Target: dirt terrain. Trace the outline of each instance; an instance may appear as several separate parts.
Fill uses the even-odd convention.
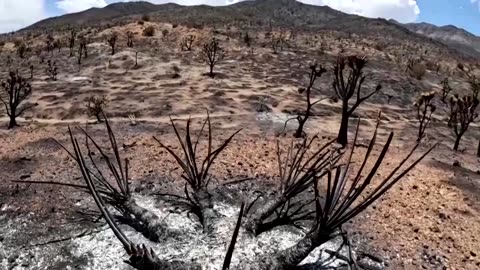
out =
[[[442,89],[441,82],[447,75],[456,94],[468,92],[468,82],[456,69],[457,59],[450,54],[441,59],[442,68],[439,73],[428,69],[421,81],[406,75],[402,56],[409,53],[400,46],[383,51],[371,46],[377,41],[355,35],[350,39],[338,38],[334,32],[326,32],[314,37],[300,34],[283,49],[274,54],[262,32],[257,33],[253,49],[247,48],[236,34],[208,28],[196,29],[164,23],[146,22],[142,25],[132,23],[90,33],[89,56],[79,66],[66,48],[54,53],[14,60],[11,66],[0,66],[0,79],[6,79],[9,69],[17,69],[25,78],[30,76],[29,64],[35,65],[32,82],[33,93],[27,102],[39,104],[20,118],[21,127],[6,130],[6,117],[2,118],[0,136],[0,269],[130,269],[122,260],[128,257],[101,219],[89,195],[65,187],[15,183],[24,180],[81,183],[80,173],[74,162],[54,140],[70,147],[67,126],[84,125],[102,144],[106,144],[104,126],[85,114],[86,99],[91,96],[106,96],[108,103],[104,108],[112,123],[122,154],[131,161],[130,179],[140,202],[146,207],[159,209],[158,214],[176,228],[186,231],[185,235],[166,240],[168,244],[156,246],[165,259],[178,258],[202,262],[209,269],[219,269],[238,213],[240,198],[256,190],[268,192],[276,188],[278,173],[275,141],[280,140],[283,150],[290,143],[296,124],[293,120],[287,126],[287,135],[278,136],[286,121],[304,108],[305,98],[297,91],[307,83],[308,65],[314,59],[329,70],[315,85],[314,98],[327,98],[314,108],[314,116],[307,122],[306,133],[328,139],[334,138],[339,127],[340,103],[335,102],[331,84],[333,75],[330,71],[338,53],[367,55],[365,93],[382,84],[382,90],[360,106],[350,124],[351,132],[361,116],[360,140],[353,162],[358,166],[375,126],[378,111],[382,112],[378,142],[384,143],[390,130],[395,133],[394,141],[375,181],[386,175],[414,146],[417,132],[416,113],[412,103],[420,92]],[[369,269],[480,269],[480,196],[479,159],[475,156],[479,133],[479,124],[472,124],[461,143],[461,152],[451,151],[455,136],[446,124],[448,107],[436,99],[437,110],[420,150],[425,150],[436,142],[440,145],[398,184],[347,227],[356,255],[377,263]],[[154,194],[169,192],[181,194],[183,187],[180,170],[172,157],[153,140],[153,135],[179,150],[169,119],[169,115],[183,124],[188,117],[193,119],[195,132],[199,130],[208,110],[212,118],[216,144],[238,129],[242,129],[216,162],[212,171],[215,186],[220,190],[217,209],[225,218],[218,226],[218,240],[198,235],[198,224]],[[249,256],[287,247],[297,240],[301,232],[282,227],[260,240],[243,239],[234,256]],[[199,43],[214,34],[226,51],[226,58],[215,67],[216,77],[206,77],[207,67],[201,60]],[[124,35],[120,35],[118,52],[112,56],[104,39],[112,32],[136,32],[134,48],[126,48]],[[179,42],[186,34],[198,35],[198,43],[192,52],[180,51]],[[59,73],[56,82],[47,77],[41,58],[56,60]],[[15,52],[13,43],[7,42],[0,57],[4,60]],[[145,37],[140,34],[150,24],[157,30],[154,37]],[[142,236],[125,226],[131,238],[140,240]],[[237,180],[246,180],[237,185],[229,183]],[[39,44],[45,37],[41,36],[34,39]],[[335,249],[335,242],[324,249]],[[431,58],[438,56],[432,47]],[[138,51],[138,66],[134,61]]]

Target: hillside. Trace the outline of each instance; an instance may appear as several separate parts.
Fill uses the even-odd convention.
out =
[[[478,56],[480,52],[480,37],[476,36],[469,32],[465,30],[451,25],[443,26],[439,27],[431,24],[425,23],[412,23],[410,24],[405,24],[405,27],[412,31],[417,33],[431,38],[442,42],[456,49],[467,53],[473,56]]]
[[[309,31],[327,30],[364,35],[386,37],[428,43],[443,49],[447,49],[445,45],[449,45],[449,49],[453,49],[465,55],[472,56],[480,56],[480,39],[465,31],[460,29],[452,36],[449,27],[440,28],[433,26],[427,27],[423,24],[411,24],[403,25],[395,22],[382,19],[374,19],[343,13],[326,6],[314,6],[301,3],[294,0],[259,0],[255,1],[245,1],[230,6],[214,7],[202,5],[198,6],[182,6],[174,4],[155,5],[148,2],[140,2],[118,3],[112,4],[102,9],[94,8],[85,11],[47,19],[36,23],[23,30],[57,29],[55,28],[76,25],[95,25],[103,23],[109,24],[132,21],[144,14],[149,14],[157,20],[170,23],[208,25],[231,25],[243,27],[263,28],[272,26],[276,27],[295,28]]]

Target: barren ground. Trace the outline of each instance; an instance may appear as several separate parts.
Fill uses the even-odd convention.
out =
[[[99,39],[89,45],[89,56],[79,68],[74,58],[68,58],[68,48],[54,56],[59,68],[58,81],[48,80],[37,56],[32,56],[29,61],[36,65],[32,84],[34,91],[29,101],[39,105],[26,113],[19,128],[12,130],[0,129],[0,269],[129,269],[122,261],[126,255],[105,225],[79,213],[88,206],[95,208],[88,195],[57,186],[20,184],[11,182],[18,180],[52,181],[79,183],[80,175],[74,163],[56,143],[54,138],[68,146],[67,125],[90,123],[87,129],[104,143],[103,125],[97,124],[85,114],[85,99],[92,95],[105,95],[109,101],[106,108],[124,155],[131,161],[131,179],[141,201],[146,207],[159,209],[158,214],[187,233],[156,247],[157,252],[166,256],[203,262],[210,269],[219,269],[236,218],[241,196],[246,196],[257,189],[267,191],[274,189],[277,173],[275,149],[277,138],[285,146],[291,141],[291,135],[276,137],[287,119],[302,107],[304,100],[297,90],[305,84],[308,61],[314,59],[330,68],[338,52],[333,45],[320,55],[318,48],[297,47],[273,54],[269,48],[256,47],[253,56],[235,40],[226,41],[224,36],[220,36],[227,48],[227,58],[216,67],[217,77],[211,78],[203,75],[207,69],[198,56],[198,48],[193,52],[183,52],[178,49],[178,37],[190,31],[181,27],[173,29],[171,25],[157,25],[157,37],[142,38],[137,67],[134,67],[136,48],[126,48],[121,39],[119,52],[112,57],[101,37],[108,34],[109,29],[95,35]],[[422,149],[438,141],[440,145],[419,165],[372,207],[347,226],[357,254],[367,253],[380,259],[386,269],[478,269],[480,265],[480,198],[479,159],[474,156],[479,132],[478,125],[473,124],[462,141],[463,152],[452,152],[453,136],[445,122],[447,108],[438,101],[438,108]],[[179,176],[179,169],[173,159],[154,142],[153,135],[173,146],[178,146],[168,119],[169,115],[182,121],[192,117],[197,131],[208,109],[211,113],[217,143],[237,129],[243,128],[213,167],[214,185],[224,190],[216,208],[225,218],[217,227],[219,238],[210,239],[197,233],[196,223],[156,196],[146,196],[161,192],[181,193],[183,183]],[[368,47],[362,50],[354,43],[347,43],[346,53],[363,53],[371,59],[365,72],[368,77],[364,87],[365,91],[372,90],[378,82],[383,86],[382,92],[363,104],[355,114],[362,117],[360,144],[366,144],[372,133],[377,113],[381,109],[380,142],[384,141],[391,130],[395,132],[394,143],[378,175],[378,180],[414,146],[417,131],[413,102],[419,92],[439,89],[444,75],[429,71],[421,82],[407,77],[400,66],[386,59],[387,54]],[[289,246],[301,235],[300,231],[281,228],[271,233],[276,236],[254,240],[242,237],[234,256],[243,256]],[[333,139],[339,126],[339,105],[328,99],[315,106],[315,115],[307,124],[307,133]],[[330,97],[332,76],[330,72],[319,80],[314,98]],[[458,94],[467,90],[465,79],[452,72],[452,86]],[[124,32],[128,29],[141,32],[141,26],[132,24],[115,30]],[[251,179],[239,185],[223,185],[231,181],[246,178]],[[0,67],[0,79],[6,78],[7,66]],[[359,161],[365,149],[360,146],[354,160]],[[131,238],[140,240],[141,236],[125,228]],[[174,65],[180,69],[179,78],[172,78]],[[159,29],[169,29],[170,35],[162,38]],[[19,71],[26,76],[30,73],[24,64]],[[131,125],[128,115],[136,116],[137,124]],[[208,30],[196,31],[199,36],[206,35]],[[290,122],[288,130],[295,129],[295,122]],[[352,131],[357,119],[351,121]],[[388,104],[388,95],[394,96]],[[456,160],[461,166],[452,166]]]

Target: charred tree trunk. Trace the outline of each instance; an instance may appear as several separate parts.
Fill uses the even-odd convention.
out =
[[[157,242],[160,239],[165,235],[165,229],[160,218],[158,216],[144,208],[138,205],[134,199],[129,199],[122,205],[122,209],[125,213],[123,214],[129,214],[133,216],[136,221],[140,222],[143,226],[146,234],[149,236],[150,240]]]
[[[8,129],[11,129],[17,126],[16,118],[14,113],[10,115],[9,118],[10,118],[9,122]]]
[[[348,142],[348,123],[350,115],[349,116],[348,108],[348,104],[347,102],[343,102],[342,111],[342,115],[340,128],[338,133],[337,142],[343,146],[345,146]]]
[[[298,118],[299,125],[294,135],[295,138],[301,138],[303,136],[303,132],[304,126],[306,122],[307,118],[307,116],[303,117],[305,118],[299,117]]]
[[[197,214],[204,229],[204,233],[209,233],[213,231],[214,222],[216,215],[214,211],[210,193],[205,189],[200,189],[193,194],[193,197],[198,207]]]
[[[271,224],[268,226],[263,226],[264,219],[265,220],[273,214],[274,214],[276,209],[286,202],[286,197],[280,196],[275,198],[268,200],[268,202],[254,212],[247,220],[245,226],[246,230],[254,235],[258,235],[265,231],[267,227],[271,228],[276,227]]]
[[[453,149],[453,150],[458,151],[458,150],[462,136],[463,134],[461,135],[457,135]]]
[[[477,157],[480,157],[480,141],[479,139],[477,150]]]

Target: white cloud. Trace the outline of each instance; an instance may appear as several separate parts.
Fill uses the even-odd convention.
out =
[[[90,8],[95,7],[99,8],[104,7],[108,4],[105,0],[61,0],[56,2],[57,7],[61,10],[67,13],[72,13],[82,11]]]
[[[479,7],[480,10],[480,0],[471,0],[472,5],[473,4],[477,4]]]
[[[347,13],[359,15],[372,18],[377,18],[379,17],[389,19],[394,19],[403,23],[415,21],[420,13],[419,6],[415,0],[303,0],[300,2],[316,5],[327,5],[333,8]],[[475,2],[480,0],[471,0]]]
[[[31,24],[47,17],[46,7],[45,9],[46,4],[44,0],[0,0],[0,33],[4,33],[18,30]]]

